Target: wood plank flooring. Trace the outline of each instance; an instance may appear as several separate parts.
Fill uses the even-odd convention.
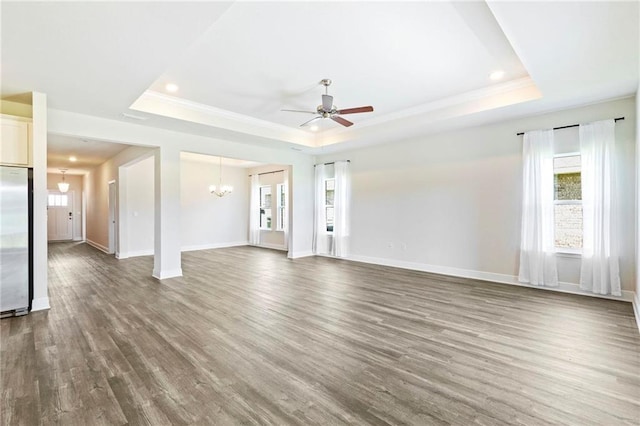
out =
[[[640,337],[634,321],[631,304],[322,258],[287,259],[282,252],[244,247],[183,253],[183,277],[160,282],[150,277],[152,258],[114,259],[82,243],[59,243],[50,245],[50,311],[0,321],[2,425],[108,425],[275,424],[279,425],[398,424],[429,425],[640,425]]]

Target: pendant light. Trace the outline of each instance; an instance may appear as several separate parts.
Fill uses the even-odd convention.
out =
[[[69,183],[65,182],[65,174],[67,170],[68,169],[60,169],[60,171],[62,174],[62,181],[57,184],[58,186],[59,191],[62,193],[66,193],[69,189]]]
[[[219,182],[218,186],[214,185],[210,185],[209,188],[210,193],[219,196],[217,197],[222,197],[229,194],[233,191],[233,187],[229,185],[222,185],[222,159],[223,158],[219,157]]]

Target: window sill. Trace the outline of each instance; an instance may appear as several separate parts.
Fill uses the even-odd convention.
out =
[[[562,257],[574,259],[579,259],[583,256],[581,251],[574,251],[556,250],[556,252],[555,252],[558,257]]]

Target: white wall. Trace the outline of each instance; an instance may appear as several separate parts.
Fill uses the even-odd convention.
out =
[[[183,251],[247,244],[248,222],[249,186],[245,168],[227,167],[222,167],[223,184],[233,186],[233,192],[223,197],[219,197],[209,192],[209,185],[218,184],[219,176],[219,166],[211,163],[181,159],[180,175],[181,191],[181,246]]]
[[[259,174],[259,181],[261,186],[270,186],[272,195],[272,220],[273,225],[271,230],[260,230],[260,242],[259,246],[276,249],[286,250],[284,231],[278,231],[276,228],[277,203],[276,205],[277,191],[277,185],[285,182],[285,174],[289,174],[289,167],[280,165],[267,165],[248,169],[248,173],[247,180],[250,184],[250,176],[254,174]],[[249,194],[246,196],[249,198]]]
[[[636,112],[633,98],[627,99],[435,135],[337,154],[320,156],[317,163],[350,158],[353,182],[352,192],[351,243],[351,258],[458,275],[479,277],[506,282],[514,282],[518,272],[521,206],[521,159],[522,139],[517,132],[625,116],[626,120],[617,123],[616,128],[621,189],[621,276],[624,290],[633,290],[635,281],[635,157]],[[560,258],[559,263],[560,281],[578,283],[579,259]]]
[[[32,92],[32,107],[33,125],[32,129],[33,145],[33,176],[34,194],[33,198],[34,242],[33,252],[34,260],[34,292],[32,304],[33,311],[49,309],[48,288],[48,262],[47,229],[47,137],[48,121],[47,98],[44,93]]]
[[[76,241],[82,240],[82,204],[83,182],[83,176],[79,175],[73,175],[65,174],[65,180],[69,185],[69,192],[73,194],[73,216],[72,239]],[[50,190],[58,191],[58,183],[62,181],[62,174],[49,173],[47,176],[47,189]]]
[[[123,166],[119,175],[122,179],[122,174],[126,172],[126,178],[119,187],[125,189],[119,198],[125,202],[121,204],[120,215],[120,222],[121,230],[126,233],[126,238],[121,238],[118,257],[122,258],[145,255],[152,255],[154,251],[154,172],[155,162],[152,156],[127,166]]]
[[[636,275],[635,298],[636,319],[640,329],[640,82],[635,97],[636,103],[636,167],[636,214],[635,218],[636,228]]]
[[[108,183],[113,180],[119,181],[118,176],[119,167],[136,161],[140,158],[149,156],[150,149],[141,147],[130,147],[121,152],[111,159],[98,166],[94,167],[86,176],[85,194],[87,207],[86,210],[86,238],[87,242],[104,251],[108,251],[109,243],[109,232]],[[117,185],[119,193],[124,189]],[[119,225],[121,225],[120,217],[118,219]],[[119,247],[115,249],[119,253]]]

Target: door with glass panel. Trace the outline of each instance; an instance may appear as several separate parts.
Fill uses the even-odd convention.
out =
[[[71,191],[65,193],[61,193],[56,191],[49,191],[48,196],[47,219],[47,233],[49,241],[72,240],[73,237],[72,232],[73,219],[72,198]]]

